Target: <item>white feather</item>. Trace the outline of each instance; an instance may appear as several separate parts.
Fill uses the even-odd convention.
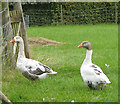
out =
[[[17,43],[14,43],[13,50],[13,55],[17,54],[16,53]]]

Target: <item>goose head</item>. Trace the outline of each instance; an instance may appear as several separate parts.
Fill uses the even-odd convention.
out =
[[[84,41],[77,47],[82,47],[87,49],[88,50],[92,50],[92,47],[90,42],[88,41]]]
[[[22,40],[23,39],[19,36],[15,36],[10,42],[12,43],[13,42],[21,42]]]

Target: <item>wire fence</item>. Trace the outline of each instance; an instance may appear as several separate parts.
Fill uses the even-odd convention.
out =
[[[1,24],[0,29],[0,60],[1,64],[0,64],[3,70],[6,69],[10,69],[15,68],[16,62],[16,55],[12,53],[14,52],[13,49],[14,47],[10,41],[13,37],[13,28],[12,30],[11,19],[9,15],[8,17],[8,19],[7,23],[3,24],[2,25],[2,20],[0,24]],[[24,19],[26,23],[25,22],[26,31],[29,27],[29,16],[27,15],[25,15]],[[2,17],[3,14],[9,10],[9,6],[8,8],[4,8],[4,9],[0,11],[0,16]]]
[[[14,57],[12,53],[13,53],[12,49],[12,45],[11,45],[10,41],[12,38],[13,33],[11,23],[10,17],[8,17],[8,22],[0,26],[0,57],[1,65],[2,69],[3,69],[7,68],[12,69],[13,66],[12,61],[13,59],[12,58]],[[8,10],[8,9],[9,8],[4,8],[1,12],[0,10],[0,15],[4,15],[2,14]]]
[[[117,7],[115,6],[100,8],[92,9],[76,10],[64,10],[62,6],[61,5],[61,9],[59,10],[43,10],[35,9],[33,13],[33,10],[28,10],[24,11],[24,14],[29,15],[29,24],[32,25],[41,25],[39,26],[46,25],[56,25],[63,24],[61,25],[72,24],[90,24],[107,23],[117,23],[118,19],[117,21],[118,16],[117,11]]]

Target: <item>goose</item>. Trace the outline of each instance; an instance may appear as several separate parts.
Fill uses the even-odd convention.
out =
[[[45,79],[48,74],[56,74],[58,73],[52,70],[52,69],[45,65],[40,62],[37,61],[32,59],[29,59],[25,57],[24,48],[24,44],[23,40],[20,36],[16,36],[9,42],[13,43],[11,42],[18,42],[19,48],[18,56],[17,61],[17,67],[22,75],[28,79],[31,80],[41,79]]]
[[[102,90],[104,86],[108,83],[108,84],[111,83],[106,75],[105,75],[100,67],[92,63],[92,51],[93,53],[91,43],[87,41],[83,41],[78,47],[82,47],[87,49],[86,56],[81,66],[80,71],[81,75],[83,79],[83,80],[90,89],[98,89],[100,88]]]

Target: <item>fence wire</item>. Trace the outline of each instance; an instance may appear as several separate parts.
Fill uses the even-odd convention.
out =
[[[1,12],[0,10],[0,14],[4,13],[8,8],[4,8]]]
[[[0,26],[0,31],[1,29],[0,34],[0,60],[3,71],[5,68],[10,69],[15,68],[14,65],[15,67],[16,61],[16,57],[13,53],[13,46],[11,42],[10,44],[10,41],[13,37],[13,32],[11,23],[10,16],[7,18],[9,18],[8,22],[3,25]],[[29,28],[29,16],[27,15],[25,15],[24,20],[25,18],[26,30]],[[2,9],[4,10],[0,12],[0,16],[1,15],[9,8],[4,8],[6,9]],[[2,20],[1,23],[2,25]]]
[[[7,18],[9,18],[8,22],[3,25],[0,26],[0,31],[1,29],[0,34],[0,57],[1,65],[2,69],[6,68],[7,69],[12,69],[13,65],[12,61],[13,59],[12,58],[14,57],[12,53],[13,52],[12,49],[12,43],[11,45],[10,41],[12,38],[13,33],[11,23],[10,17]],[[6,9],[2,9],[4,10],[0,12],[0,16],[1,15],[9,8],[4,8]],[[15,61],[14,62],[15,64]]]

